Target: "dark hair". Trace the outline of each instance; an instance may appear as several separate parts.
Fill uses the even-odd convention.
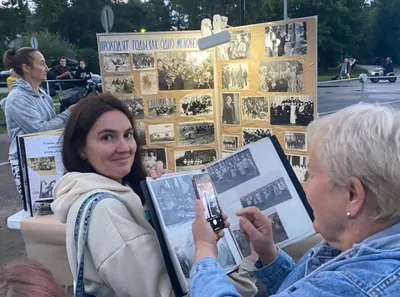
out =
[[[64,56],[61,56],[60,59],[61,61],[63,59],[64,60],[68,59]]]
[[[22,68],[22,65],[25,64],[31,66],[33,66],[33,60],[32,55],[36,52],[38,52],[38,50],[34,48],[28,47],[24,47],[17,50],[8,50],[4,53],[3,58],[3,63],[6,68],[10,69],[12,68],[19,76],[23,77],[24,75]]]
[[[121,100],[111,95],[102,95],[100,96],[90,96],[80,101],[73,110],[67,123],[63,135],[63,141],[62,156],[64,167],[69,172],[96,172],[88,161],[82,159],[79,153],[80,149],[85,146],[87,136],[95,122],[106,112],[117,110],[125,114],[134,129],[134,120],[125,103]],[[146,175],[142,164],[140,143],[137,141],[137,149],[135,153],[134,160],[131,170],[123,179],[123,183],[129,185],[141,199],[143,204],[144,201],[139,181],[146,179]],[[138,139],[135,128],[135,140]]]

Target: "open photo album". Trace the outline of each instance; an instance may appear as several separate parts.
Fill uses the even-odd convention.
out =
[[[272,136],[263,139],[239,149],[229,156],[211,163],[201,170],[168,174],[156,179],[149,178],[142,183],[142,187],[152,222],[156,230],[163,252],[164,259],[174,288],[176,296],[185,296],[189,291],[190,273],[193,263],[195,249],[192,233],[192,223],[195,218],[194,202],[196,198],[195,190],[192,181],[192,177],[199,174],[208,173],[212,182],[221,211],[228,215],[231,227],[225,230],[225,235],[218,243],[218,261],[228,274],[234,271],[239,267],[241,260],[250,255],[250,243],[244,234],[240,232],[239,219],[234,213],[244,208],[254,206],[260,209],[271,221],[273,230],[275,243],[282,248],[289,246],[315,234],[312,223],[313,219],[312,211],[306,200],[304,192],[276,137]],[[215,205],[204,205],[212,211]]]

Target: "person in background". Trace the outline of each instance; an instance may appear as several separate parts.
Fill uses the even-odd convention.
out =
[[[10,50],[6,51],[3,57],[3,64],[7,67],[12,69],[20,78],[14,82],[8,95],[2,103],[2,108],[5,112],[6,122],[10,142],[9,155],[9,159],[16,184],[19,193],[22,199],[22,190],[16,140],[18,135],[40,132],[63,128],[74,106],[70,106],[69,109],[58,115],[56,115],[52,99],[44,90],[40,88],[40,84],[46,79],[48,70],[43,56],[37,49],[26,47],[16,50]]]
[[[349,62],[348,58],[344,58],[343,62],[338,66],[340,69],[340,79],[343,79],[343,77],[347,77],[345,78],[350,79],[350,75],[351,69],[350,60]]]
[[[309,125],[307,133],[310,149],[308,176],[304,189],[315,216],[314,225],[315,231],[321,234],[324,240],[309,250],[297,264],[284,252],[274,245],[271,223],[257,208],[247,208],[236,213],[240,218],[240,228],[249,238],[252,248],[260,257],[249,259],[248,271],[265,285],[266,293],[271,297],[303,297],[316,296],[321,297],[346,296],[359,297],[374,296],[397,297],[400,291],[400,141],[400,111],[390,107],[366,104],[356,104],[313,122]],[[228,281],[226,275],[215,260],[217,251],[213,231],[205,219],[201,202],[196,202],[196,219],[193,225],[193,234],[196,245],[196,263],[192,270],[191,297],[239,297],[240,295]]]
[[[0,297],[69,297],[66,291],[59,286],[50,271],[38,262],[31,260],[14,260],[5,266],[0,272]]]
[[[54,67],[51,69],[54,74],[56,75],[56,79],[58,80],[67,79],[72,79],[73,77],[70,67],[67,66],[67,61],[66,57],[61,57],[59,61],[59,64]]]
[[[390,57],[387,57],[387,58],[384,64],[384,75],[387,75],[389,73],[394,72],[393,62]]]
[[[80,60],[78,69],[77,70],[75,74],[75,78],[78,79],[90,79],[91,75],[90,71],[87,69],[86,64],[84,60]]]
[[[11,68],[11,73],[9,77],[7,79],[7,88],[10,90],[13,83],[19,78],[21,77],[12,69]]]

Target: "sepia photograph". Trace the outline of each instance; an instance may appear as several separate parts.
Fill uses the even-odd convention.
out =
[[[245,146],[248,144],[252,143],[257,142],[257,141],[267,137],[271,137],[272,135],[272,129],[270,128],[243,128],[243,146]]]
[[[149,125],[148,127],[150,139],[150,143],[152,144],[156,143],[175,142],[174,125],[172,124],[159,124],[157,125]]]
[[[242,97],[242,119],[245,120],[266,120],[269,118],[268,107],[268,102],[266,97]]]
[[[275,26],[265,27],[265,53],[266,57],[273,57],[292,56],[307,55],[307,22],[294,22],[296,23],[284,24]]]
[[[308,162],[308,157],[306,156],[292,155],[286,154],[287,158],[293,169],[296,175],[298,180],[303,184],[306,180]]]
[[[154,54],[152,53],[132,53],[133,70],[154,70],[155,68],[155,61]]]
[[[39,199],[50,198],[54,197],[53,196],[53,189],[57,181],[55,180],[50,180],[52,181],[46,180],[41,180],[40,183],[40,188]]]
[[[271,125],[286,125],[307,126],[313,121],[314,117],[314,104],[311,96],[307,95],[303,95],[299,96],[272,96],[270,103],[270,121]]]
[[[102,56],[103,58],[103,63],[104,71],[108,73],[123,72],[130,72],[131,70],[129,54],[107,54]]]
[[[217,47],[218,59],[221,60],[233,60],[246,59],[250,59],[251,53],[251,34],[250,30],[241,30],[239,31],[230,31],[231,37],[231,41]]]
[[[142,152],[142,163],[146,174],[150,172],[153,168],[155,168],[157,162],[159,161],[163,162],[163,169],[168,169],[167,166],[167,156],[166,149],[164,148],[154,148],[150,149],[142,149],[141,154]]]
[[[288,239],[288,236],[280,218],[277,212],[272,213],[274,214],[268,215],[269,220],[270,219],[272,227],[273,239],[275,244],[281,243],[282,242]]]
[[[260,83],[260,90],[263,92],[280,92],[299,93],[303,93],[303,65],[298,61],[288,61],[274,61],[270,62],[262,61],[260,63],[259,73]]]
[[[305,132],[292,132],[286,131],[285,134],[284,138],[285,144],[285,149],[290,150],[303,151],[307,151],[307,137]]]
[[[170,98],[163,98],[149,99],[148,102],[148,119],[152,119],[173,118],[176,117],[176,99],[172,97]]]
[[[115,95],[122,94],[127,93],[125,94],[130,94],[134,93],[136,89],[135,88],[133,77],[132,78],[129,74],[124,76],[107,76],[103,78],[104,80],[104,87],[105,91]]]
[[[157,77],[157,73],[154,71],[148,71],[146,72],[140,72],[141,92],[142,95],[154,95],[158,93],[157,84],[158,86]]]
[[[223,93],[222,96],[222,123],[225,125],[240,125],[240,97],[239,93]]]
[[[53,214],[53,212],[51,208],[51,203],[55,200],[51,198],[52,199],[46,199],[35,201],[33,204],[33,216],[35,217],[49,215]]]
[[[214,89],[213,51],[200,51],[198,52],[174,52],[160,53],[156,55],[157,63],[158,77],[159,91],[180,90],[203,89]]]
[[[239,138],[238,136],[226,135],[223,134],[222,137],[222,149],[224,150],[231,151],[235,151],[238,149],[239,145]]]
[[[225,90],[249,90],[248,71],[248,63],[230,63],[228,64],[222,64],[222,88]]]
[[[127,106],[129,110],[133,116],[134,120],[140,119],[144,119],[143,99],[143,98],[138,96],[135,96],[131,97],[120,97],[120,98]]]
[[[282,203],[291,199],[291,194],[283,177],[282,177],[248,194],[240,199],[243,208],[251,207],[254,206],[263,211]]]
[[[212,144],[215,142],[214,122],[210,121],[205,121],[201,122],[196,122],[178,123],[178,146],[192,146]]]
[[[239,226],[235,226],[230,228],[237,244],[237,246],[238,246],[243,258],[250,256],[251,252],[250,242],[246,235],[243,233],[241,231]]]
[[[235,154],[208,167],[208,171],[210,175],[214,185],[217,194],[220,194],[232,188],[248,181],[260,175],[259,171],[256,165],[252,155],[249,149],[246,149],[242,151]]]
[[[183,97],[180,102],[181,110],[181,116],[207,116],[213,114],[213,102],[211,94],[188,94]]]
[[[204,168],[206,165],[216,160],[217,158],[217,153],[215,149],[208,149],[204,150],[182,151],[175,151],[175,168],[176,172],[190,171]]]
[[[146,145],[146,136],[145,127],[145,123],[143,122],[136,121],[134,125],[135,133],[135,139],[139,145]]]
[[[57,174],[55,157],[53,156],[49,157],[28,158],[27,161],[27,165],[36,172],[40,175],[43,176],[53,175]],[[44,197],[42,198],[46,198],[48,197]]]

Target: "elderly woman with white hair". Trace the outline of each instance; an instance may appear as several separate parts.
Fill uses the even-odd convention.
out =
[[[308,128],[308,136],[310,147],[308,178],[304,187],[308,201],[314,212],[314,228],[325,240],[309,250],[297,264],[284,252],[275,246],[272,235],[271,224],[256,208],[247,208],[239,212],[241,229],[250,239],[253,250],[259,257],[248,269],[251,274],[264,284],[266,291],[270,296],[283,297],[332,297],[336,296],[367,297],[396,297],[400,295],[400,112],[392,108],[366,104],[358,104],[312,122]],[[196,263],[192,270],[191,297],[236,297],[240,296],[230,283],[215,259],[217,252],[213,231],[204,218],[201,203],[196,202],[196,219],[192,226],[196,247]]]

